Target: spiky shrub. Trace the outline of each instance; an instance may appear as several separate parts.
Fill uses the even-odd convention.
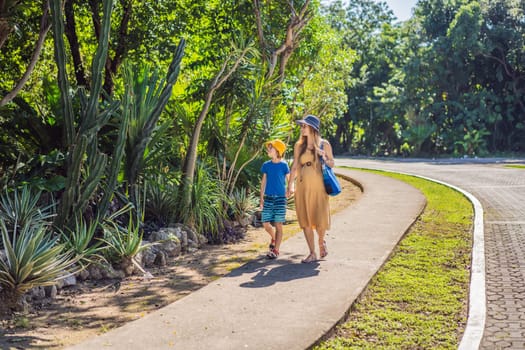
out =
[[[11,191],[6,191],[0,198],[0,220],[4,221],[7,228],[10,232],[14,231],[15,226],[23,227],[29,224],[34,225],[47,225],[53,216],[54,204],[48,205],[44,207],[39,207],[39,203],[41,196],[41,191],[33,191],[27,186],[25,186],[20,189],[15,189]]]
[[[103,253],[106,247],[102,245],[102,241],[96,239],[95,234],[99,225],[99,220],[94,220],[88,223],[81,218],[76,220],[75,221],[75,228],[67,228],[60,234],[66,251],[71,251],[77,260],[82,269],[86,268],[90,264],[105,260]]]
[[[163,226],[173,222],[176,215],[178,184],[171,181],[162,175],[159,175],[154,179],[147,181],[147,187],[145,205],[145,221],[153,221],[160,226]]]
[[[237,188],[232,192],[232,196],[230,198],[230,209],[236,221],[240,223],[246,218],[254,213],[257,208],[257,198],[245,188]]]
[[[11,233],[3,221],[0,221],[0,231],[3,244],[5,248],[5,260],[0,259],[0,312],[4,313],[24,307],[23,294],[35,287],[53,285],[59,280],[66,277],[70,274],[76,272],[74,265],[76,260],[72,258],[70,253],[64,251],[63,245],[57,243],[57,237],[48,231],[47,225],[40,223],[33,224],[29,223],[19,228],[17,224]]]
[[[204,234],[212,242],[222,242],[221,234],[223,227],[223,221],[226,216],[223,209],[222,203],[226,202],[228,199],[218,181],[213,179],[207,169],[203,166],[199,166],[197,169],[195,180],[191,189],[191,200],[189,205],[180,213],[182,222],[192,227],[198,232]]]
[[[108,254],[112,259],[114,261],[118,261],[123,258],[132,258],[139,252],[142,239],[142,236],[137,224],[133,224],[132,218],[130,221],[130,225],[127,227],[120,226],[114,222],[107,223],[103,225],[104,233],[104,242],[106,242],[108,246]]]
[[[132,205],[128,204],[108,218],[102,223],[103,235],[102,241],[106,244],[105,254],[108,261],[119,264],[121,269],[128,275],[132,274],[135,268],[142,269],[135,259],[136,255],[141,251],[155,243],[142,244],[143,232],[140,223],[139,216],[135,213]],[[127,227],[119,223],[118,216],[127,216],[128,218]]]

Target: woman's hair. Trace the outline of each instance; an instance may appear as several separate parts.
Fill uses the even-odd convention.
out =
[[[315,150],[319,149],[321,138],[319,131],[315,129],[310,126],[307,127],[309,127],[314,139],[314,144]],[[299,151],[299,156],[306,152],[307,146],[307,137],[305,136],[301,136],[297,143],[300,146]],[[318,162],[318,157],[314,157],[314,162]]]

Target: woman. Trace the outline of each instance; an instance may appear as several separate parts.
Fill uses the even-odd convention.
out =
[[[325,233],[330,227],[330,219],[329,198],[324,187],[320,157],[330,167],[334,167],[334,161],[332,148],[328,141],[321,138],[319,133],[320,121],[316,116],[308,115],[303,119],[295,121],[301,128],[301,135],[294,147],[294,157],[288,185],[288,196],[293,195],[295,183],[295,203],[298,221],[300,226],[303,230],[309,249],[309,255],[301,261],[308,264],[317,260],[315,244],[314,230],[317,231],[318,241],[321,258],[327,257],[328,252],[325,240]]]

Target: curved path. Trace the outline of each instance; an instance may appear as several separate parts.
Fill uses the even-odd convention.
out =
[[[361,168],[379,169],[423,176],[448,183],[470,192],[481,202],[484,212],[484,225],[486,315],[483,334],[479,347],[481,349],[525,349],[525,169],[510,168],[505,166],[506,163],[514,163],[525,164],[525,159],[512,160],[498,159],[454,160],[418,160],[402,161],[338,158],[337,164]]]
[[[324,260],[309,264],[299,263],[307,251],[303,234],[298,234],[285,241],[281,247],[281,256],[276,260],[267,260],[264,256],[252,261],[176,302],[116,329],[70,348],[73,349],[207,349],[259,349],[269,350],[273,349],[302,350],[309,348],[334,327],[346,315],[352,304],[364,289],[371,278],[383,264],[404,234],[418,217],[423,209],[426,201],[421,192],[403,182],[387,177],[359,171],[338,168],[338,173],[343,173],[360,183],[364,189],[362,197],[356,202],[332,217],[332,226],[327,236],[329,256]]]

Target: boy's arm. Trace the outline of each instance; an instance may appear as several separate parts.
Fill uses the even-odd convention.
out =
[[[265,173],[263,173],[261,181],[260,192],[260,209],[262,210],[264,203],[264,196],[267,179],[267,174]]]
[[[285,178],[286,184],[289,184],[290,182],[290,172],[286,174]],[[289,196],[289,192],[287,189],[286,194],[287,199]]]

